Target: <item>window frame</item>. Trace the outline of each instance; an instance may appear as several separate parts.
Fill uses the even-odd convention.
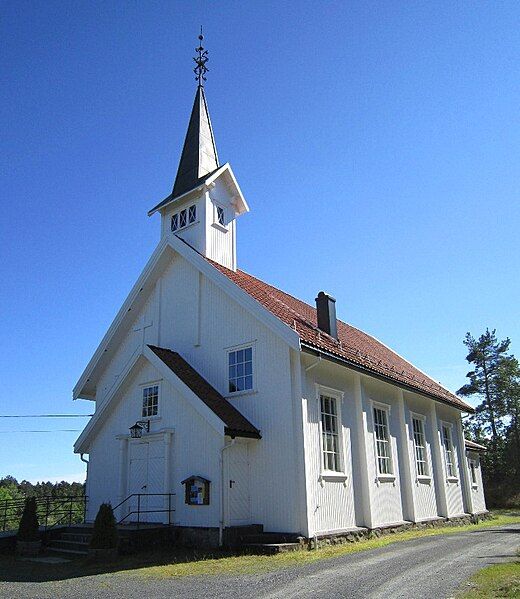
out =
[[[139,385],[140,389],[140,419],[152,420],[156,420],[161,418],[161,400],[162,388],[161,381],[151,381]],[[145,389],[154,387],[157,387],[157,414],[148,416],[143,415],[144,405],[143,403],[144,399],[144,393]]]
[[[333,480],[345,481],[347,477],[345,465],[346,464],[342,412],[342,404],[344,397],[344,392],[324,385],[315,384],[316,393],[316,397],[319,415],[319,435],[320,457],[320,481]],[[338,464],[339,470],[330,470],[325,467],[325,453],[324,441],[323,418],[321,399],[324,396],[334,400],[336,407],[336,417],[338,428],[337,436],[338,440]]]
[[[479,462],[478,458],[468,456],[467,460],[468,462],[468,466],[471,486],[474,490],[478,488],[478,484],[477,469],[479,466]]]
[[[396,477],[396,473],[393,452],[393,446],[392,437],[390,429],[390,423],[391,405],[375,401],[371,401],[371,414],[373,430],[374,453],[375,463],[376,479],[379,481],[395,481]],[[380,410],[385,414],[387,435],[388,437],[386,441],[388,449],[388,456],[380,456],[378,452],[378,444],[381,440],[377,439],[375,414],[375,410]],[[379,465],[379,457],[386,459],[388,457],[389,471],[388,473],[380,472]]]
[[[251,341],[242,344],[225,348],[225,371],[226,375],[225,380],[225,387],[226,391],[225,395],[228,397],[233,397],[252,394],[257,392],[257,381],[256,348],[256,341]],[[229,361],[229,355],[234,352],[241,351],[239,350],[252,349],[252,355],[251,361],[252,365],[252,371],[251,375],[252,379],[252,388],[234,391],[229,391],[229,381],[230,383],[229,370],[230,366]],[[250,375],[243,375],[244,377]]]
[[[450,482],[454,482],[459,480],[457,473],[458,468],[457,467],[455,447],[453,441],[453,423],[441,421],[441,438],[443,451],[445,472],[447,481]],[[444,433],[445,429],[448,433],[449,451],[451,459],[451,464],[447,458],[447,450],[445,444],[445,438]]]
[[[411,420],[412,446],[413,445],[416,480],[431,480],[431,466],[429,458],[428,445],[426,435],[426,426],[425,424],[427,419],[425,415],[413,412],[410,412]],[[422,444],[423,454],[423,460],[418,460],[417,450],[419,446],[416,443],[416,432],[414,424],[414,421],[419,422],[421,429],[419,434],[422,435],[423,445]],[[419,473],[419,463],[424,463],[424,473]]]
[[[224,232],[228,232],[228,226],[225,222],[226,214],[226,209],[223,205],[213,202],[213,226],[220,230]],[[219,219],[219,210],[222,211],[223,218],[224,224],[221,223]]]
[[[170,219],[170,231],[174,233],[186,229],[191,226],[199,222],[198,217],[198,210],[197,203],[194,203],[171,214]],[[184,212],[185,224],[181,224],[181,216]],[[173,228],[174,218],[176,221],[176,228]],[[190,214],[194,214],[193,220],[190,220]]]

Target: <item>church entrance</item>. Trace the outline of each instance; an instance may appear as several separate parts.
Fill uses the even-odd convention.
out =
[[[227,450],[226,461],[226,475],[225,479],[227,492],[227,526],[233,526],[251,524],[250,478],[249,465],[249,447],[247,443],[237,443]]]
[[[128,512],[132,512],[125,521],[130,522],[138,520],[137,512],[140,511],[139,518],[141,522],[164,522],[168,515],[158,510],[164,510],[164,495],[153,495],[164,493],[165,467],[164,444],[161,438],[158,440],[131,442],[129,448],[128,495],[136,495],[130,498]]]

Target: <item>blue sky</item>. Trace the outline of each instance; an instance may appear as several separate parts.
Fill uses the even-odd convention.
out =
[[[170,192],[196,86],[191,71],[199,25],[204,24],[210,59],[206,90],[221,161],[230,161],[252,210],[238,225],[239,267],[312,303],[320,288],[336,296],[339,316],[380,339],[452,390],[462,386],[467,367],[462,339],[467,330],[479,335],[488,325],[519,344],[518,296],[520,127],[518,116],[519,97],[520,5],[516,2],[155,2],[3,1],[0,6],[0,56],[3,78],[0,105],[2,128],[0,143],[2,209],[0,218],[1,270],[4,291],[1,296],[0,414],[91,413],[91,403],[70,401],[73,386],[159,239],[159,219],[145,212]],[[78,432],[23,433],[19,430],[81,429],[82,420],[0,419],[0,476],[9,473],[21,479],[80,479],[84,470],[71,448]]]

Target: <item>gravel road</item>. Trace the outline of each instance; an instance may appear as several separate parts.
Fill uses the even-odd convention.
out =
[[[275,599],[306,598],[320,596],[330,598],[386,598],[440,599],[450,597],[477,570],[490,564],[513,559],[520,544],[520,524],[480,530],[457,534],[429,537],[398,543],[382,548],[261,575],[187,577],[176,579],[139,578],[131,575],[103,575],[39,583],[29,582],[10,582],[7,577],[0,581],[0,598],[5,599],[23,598],[54,599],[69,598],[80,599],[131,598],[148,599],[179,598]]]

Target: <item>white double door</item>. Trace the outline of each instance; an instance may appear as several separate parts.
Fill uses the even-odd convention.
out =
[[[127,513],[133,512],[127,516],[126,522],[134,522],[138,520],[142,522],[168,522],[168,513],[163,510],[168,509],[168,499],[165,495],[165,444],[160,440],[147,441],[131,442],[129,448],[128,495],[135,495],[129,499]]]

